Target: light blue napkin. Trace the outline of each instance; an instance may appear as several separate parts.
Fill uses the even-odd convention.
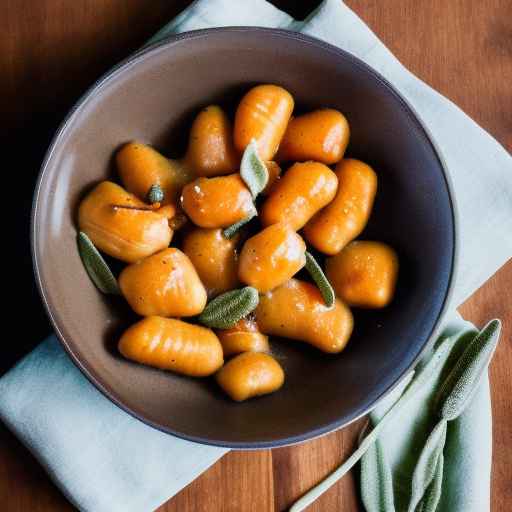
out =
[[[54,337],[50,337],[0,380],[0,416],[5,423],[35,455],[67,497],[81,510],[89,512],[144,512],[152,510],[177,492],[223,455],[227,450],[187,442],[156,431],[121,411],[95,389],[72,364]],[[403,67],[358,17],[339,0],[326,0],[305,22],[297,22],[263,0],[198,0],[160,31],[153,41],[174,33],[215,26],[244,25],[289,28],[321,38],[356,55],[376,69],[395,85],[414,107],[430,131],[445,159],[456,192],[459,226],[459,270],[453,301],[455,308],[512,256],[512,159],[500,145],[453,104],[416,78]],[[473,454],[479,443],[490,446],[490,417],[488,385],[486,380],[478,397],[473,402],[476,417],[482,420],[481,430],[464,434],[464,453]],[[485,477],[476,483],[482,497],[477,508],[454,509],[450,512],[481,512],[488,509],[490,450],[485,449],[478,460],[479,470]],[[469,462],[469,472],[476,466]]]

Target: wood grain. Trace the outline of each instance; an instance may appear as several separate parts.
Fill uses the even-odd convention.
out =
[[[14,309],[30,311],[31,321],[24,336],[5,344],[0,371],[5,371],[50,330],[32,283],[27,236],[31,191],[43,154],[59,122],[83,90],[112,65],[141,44],[164,23],[190,2],[186,0],[75,0],[3,0],[0,22],[0,107],[3,117],[0,133],[4,150],[13,157],[14,167],[3,170],[14,186],[26,192],[21,198],[15,194],[10,205],[13,219],[14,259],[23,265],[20,279],[25,295],[13,299]],[[456,103],[503,144],[508,150],[512,150],[512,86],[512,3],[508,0],[484,0],[477,2],[462,0],[395,0],[389,3],[370,0],[346,0],[350,5],[409,69]],[[269,451],[230,453],[161,508],[158,512],[247,511],[281,511],[338,465],[352,451],[361,421],[343,430],[301,445]],[[510,262],[461,307],[462,314],[480,327],[491,317],[500,317],[505,322],[502,340],[491,367],[495,451],[492,479],[492,510],[507,510],[512,502],[510,429],[512,425],[512,266]],[[41,512],[73,510],[34,459],[4,427],[0,427],[0,503],[6,512]],[[348,475],[312,506],[310,511],[349,512],[360,510],[354,475]],[[302,19],[319,1],[274,0],[276,4]]]

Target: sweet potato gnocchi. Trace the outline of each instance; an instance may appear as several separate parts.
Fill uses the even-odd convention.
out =
[[[389,245],[374,241],[354,240],[363,232],[370,218],[377,189],[377,174],[367,163],[345,156],[350,137],[349,120],[339,111],[329,107],[307,112],[294,112],[295,102],[291,92],[276,84],[261,84],[245,92],[235,112],[227,112],[217,105],[210,105],[199,111],[191,127],[187,150],[182,158],[170,159],[140,140],[123,144],[115,155],[120,184],[103,180],[84,196],[78,210],[79,249],[86,270],[101,292],[121,294],[140,319],[125,330],[118,342],[119,352],[130,361],[193,377],[214,376],[219,387],[233,400],[239,402],[276,391],[285,384],[285,369],[273,353],[269,335],[302,341],[327,354],[340,354],[350,339],[355,324],[351,308],[384,308],[393,300],[399,270],[398,255]],[[115,276],[101,253],[128,264]]]

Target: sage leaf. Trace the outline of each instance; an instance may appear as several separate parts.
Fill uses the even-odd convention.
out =
[[[111,294],[120,295],[120,292],[117,281],[107,264],[88,236],[84,232],[80,231],[77,237],[78,246],[80,257],[89,276],[97,288],[102,292],[106,294]]]
[[[438,408],[442,419],[449,420],[454,420],[460,415],[473,396],[496,348],[501,329],[501,322],[496,319],[489,322],[480,333],[476,335],[452,369],[440,389],[438,401]]]
[[[239,231],[242,227],[249,223],[257,214],[255,210],[252,214],[238,222],[228,227],[223,230],[223,236],[228,239],[232,239]]]
[[[408,512],[415,512],[418,505],[424,497],[427,490],[435,478],[439,458],[442,454],[445,445],[447,426],[447,421],[442,419],[435,427],[427,439],[414,470],[412,478],[412,487],[411,498],[409,503]]]
[[[164,193],[160,185],[158,184],[153,184],[150,188],[147,195],[147,199],[149,204],[160,203],[164,200]]]
[[[203,311],[198,318],[199,322],[209,327],[221,329],[230,328],[240,320],[252,312],[257,306],[259,302],[259,298],[258,291],[252,287],[248,286],[241,289],[234,290],[221,294],[208,303]]]
[[[378,439],[368,449],[361,459],[361,491],[363,503],[367,512],[395,512],[393,484],[391,471],[381,443]]]
[[[391,409],[383,416],[381,420],[362,441],[359,446],[345,462],[321,482],[310,490],[291,506],[290,512],[300,512],[306,508],[340,479],[355,465],[368,449],[373,444],[392,418],[399,414],[404,405],[414,398],[421,388],[432,380],[441,366],[445,364],[456,341],[457,336],[449,337],[442,341],[434,351],[428,362],[417,371],[402,395]]]
[[[332,307],[335,302],[335,294],[333,289],[329,281],[325,275],[322,269],[318,263],[315,259],[313,255],[306,251],[306,269],[318,287],[321,293],[325,303],[328,308]]]
[[[254,200],[258,195],[267,186],[269,179],[269,174],[265,165],[259,156],[257,151],[257,147],[254,139],[253,138],[246,148],[241,159],[240,172],[240,176],[250,190]]]
[[[442,492],[442,488],[444,465],[444,456],[442,452],[439,456],[435,472],[434,478],[427,490],[423,498],[418,507],[418,512],[435,512],[440,501]]]

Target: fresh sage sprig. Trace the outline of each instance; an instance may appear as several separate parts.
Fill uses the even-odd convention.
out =
[[[89,276],[97,288],[102,292],[106,294],[111,294],[120,295],[119,287],[116,279],[105,261],[90,239],[84,232],[79,231],[77,238],[79,253],[85,268]]]
[[[259,302],[259,298],[258,291],[252,287],[248,286],[243,288],[234,290],[221,294],[208,303],[203,311],[198,318],[199,322],[209,327],[223,329],[229,328],[236,324],[239,320],[250,314],[257,306]]]
[[[403,406],[415,397],[417,392],[435,376],[438,370],[446,361],[456,341],[456,337],[448,337],[439,345],[428,362],[418,370],[402,395],[395,404],[383,417],[370,432],[361,442],[359,446],[354,452],[346,461],[319,484],[310,490],[291,506],[290,512],[301,512],[339,480],[356,464],[378,437],[384,428],[388,425],[389,421],[399,413]]]
[[[150,188],[147,195],[147,199],[149,204],[161,203],[164,199],[164,193],[160,185],[158,184],[153,184]]]
[[[318,287],[321,293],[327,307],[332,307],[335,302],[335,293],[329,281],[325,275],[321,267],[312,254],[306,251],[306,269]]]
[[[443,455],[446,433],[447,422],[454,420],[462,413],[472,398],[496,348],[501,328],[500,320],[493,320],[486,325],[483,330],[474,337],[455,364],[442,384],[439,392],[436,407],[440,420],[430,435],[421,453],[413,475],[412,486],[412,492],[408,512],[425,512],[436,509],[432,507],[435,500],[439,501],[440,495],[434,484],[436,478],[442,479],[442,475],[438,475],[440,459]]]
[[[254,200],[262,190],[264,190],[268,183],[269,179],[269,173],[264,163],[258,155],[256,143],[253,138],[246,148],[241,159],[240,172],[241,177],[251,192]]]
[[[440,499],[443,474],[444,457],[443,452],[446,435],[447,422],[457,418],[463,411],[473,396],[495,350],[501,329],[500,320],[493,320],[473,339],[454,366],[441,386],[437,409],[440,419],[424,446],[413,475],[413,490],[408,511],[421,512],[434,512]],[[435,350],[427,363],[418,370],[400,398],[361,442],[357,450],[337,469],[323,481],[303,496],[291,507],[290,512],[299,512],[303,510],[349,471],[373,444],[392,418],[399,414],[403,406],[416,396],[417,392],[437,374],[439,369],[445,365],[459,337],[453,336],[443,340]]]
[[[238,232],[241,228],[250,222],[253,218],[257,216],[256,209],[251,215],[232,225],[228,227],[223,230],[223,236],[228,239],[232,239]]]

